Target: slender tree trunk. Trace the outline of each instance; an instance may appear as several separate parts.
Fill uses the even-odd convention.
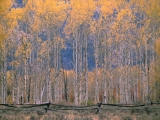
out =
[[[87,106],[88,100],[88,52],[87,54],[88,50],[87,52],[88,44],[87,38],[85,38],[85,103]]]
[[[99,90],[98,77],[98,39],[95,38],[94,42],[94,46],[95,52],[94,50],[95,60],[95,93],[94,100],[95,98],[95,103],[99,102]],[[98,38],[99,38],[99,37],[98,36]]]
[[[27,60],[25,59],[27,59],[25,55],[24,66],[24,99],[27,101],[25,102],[29,101],[27,99]]]
[[[49,30],[49,26],[47,23],[47,33],[48,37],[47,46],[48,47],[47,54],[47,79],[46,77],[47,85],[47,89],[46,87],[47,91],[47,98],[46,102],[52,102],[52,87],[51,86],[52,82],[51,84],[50,71],[51,73],[50,67],[51,57],[50,59],[51,45],[51,34]],[[56,57],[58,57],[57,55]]]
[[[82,83],[83,75],[82,69],[83,71],[82,66],[82,41],[78,40],[78,65],[79,77],[78,81],[79,85],[79,104],[80,106],[83,100],[82,96],[83,94],[83,93],[82,89],[83,85]],[[81,38],[81,37],[80,36],[80,38]]]
[[[64,82],[64,91],[65,101],[68,102],[68,82],[67,77],[67,73],[63,68],[63,72]]]
[[[74,87],[74,104],[76,105],[80,104],[78,102],[78,81],[77,83],[78,79],[78,37],[77,32],[79,31],[74,31],[76,32],[75,35],[75,46],[73,47],[76,47],[72,49],[75,49],[75,53],[72,54],[75,54],[75,74]],[[74,43],[73,42],[73,44],[74,44]]]
[[[13,71],[13,67],[12,69],[12,74],[11,72],[12,82],[12,101],[14,105],[15,103],[15,79]]]
[[[129,60],[128,73],[128,82],[127,80],[128,84],[128,88],[127,92],[128,96],[128,102],[126,103],[131,103],[131,91],[132,93],[131,88],[131,81],[133,81],[133,79],[131,77],[131,69],[132,65],[131,64],[131,60],[133,59],[131,55],[131,50],[129,50]],[[129,42],[129,44],[130,44],[130,43]]]
[[[54,75],[55,81],[54,86],[55,98],[55,102],[58,102],[59,100],[59,90],[58,77],[58,41],[55,41],[54,44]]]
[[[6,69],[7,65],[6,61],[7,63],[6,58],[6,45],[4,42],[3,55],[3,68],[2,69],[3,73],[2,71],[3,75],[2,73],[3,77],[2,79],[3,83],[2,86],[3,84],[2,89],[2,94],[3,96],[2,99],[3,97],[2,102],[4,104],[6,104],[7,100],[6,102],[7,96],[7,87],[6,74]]]
[[[106,81],[108,76],[106,76],[107,74],[106,75],[107,71],[106,73],[107,67],[107,52],[106,54],[107,50],[107,43],[105,43],[104,51],[105,49],[104,54],[104,62],[103,75],[103,79],[104,83],[103,81],[104,85],[104,90],[103,88],[104,93],[103,98],[102,98],[104,103],[105,103],[109,102],[107,100],[107,91],[108,87],[107,89],[108,85],[107,87],[107,81]],[[104,40],[106,40],[106,36],[105,39]],[[105,41],[105,42],[106,42],[107,41]]]
[[[119,72],[119,86],[120,86],[120,103],[124,103],[124,98],[125,96],[124,95],[125,94],[125,91],[127,86],[126,84],[126,79],[123,79],[124,77],[123,69],[122,70],[123,50],[122,49],[123,49],[122,45],[121,44],[123,44],[123,43],[118,44],[120,45],[120,50],[119,53],[120,55],[119,55],[119,60],[118,61],[119,61],[118,63],[119,63],[119,67],[120,67],[120,72]],[[118,52],[118,51],[117,51]],[[124,85],[125,85],[125,86]],[[124,87],[123,87],[124,86]]]

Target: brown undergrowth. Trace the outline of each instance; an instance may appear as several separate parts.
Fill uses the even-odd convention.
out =
[[[88,110],[82,111],[76,111],[72,110],[64,111],[48,111],[47,113],[43,110],[38,110],[32,111],[26,110],[28,111],[23,110],[25,111],[0,111],[0,120],[160,120],[160,109],[155,109],[157,110],[151,109],[146,109],[142,110],[100,110],[102,111],[98,114],[97,115],[96,111],[86,111]]]

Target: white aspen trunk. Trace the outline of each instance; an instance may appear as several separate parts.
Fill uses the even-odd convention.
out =
[[[107,46],[105,42],[105,49],[104,47],[105,51],[104,55],[105,53],[104,58],[104,63],[105,61],[104,65],[103,74],[103,79],[104,83],[102,84],[104,84],[104,88],[103,89],[104,95],[102,96],[103,98],[102,99],[104,103],[105,103],[109,102],[107,100],[107,82],[106,81],[108,76],[106,76],[107,74],[106,75],[107,65],[107,58],[106,51],[107,53],[106,49],[107,51]],[[106,36],[105,39],[106,41]]]
[[[141,49],[142,45],[141,40],[140,42],[140,49],[139,47],[140,55],[140,59],[139,57],[140,61],[140,74],[139,75],[140,79],[139,77],[140,81],[140,86],[139,84],[140,88],[139,86],[140,91],[139,96],[141,97],[139,98],[142,103],[144,97],[142,96],[144,95],[143,90],[144,89],[142,85],[143,81],[143,80],[142,76],[143,78],[142,72],[143,68],[142,70],[142,47]]]
[[[2,86],[3,90],[2,93],[3,91],[3,95],[2,99],[3,97],[2,102],[4,104],[6,104],[7,100],[6,102],[7,96],[7,87],[6,74],[6,69],[7,65],[6,61],[7,63],[6,58],[6,45],[4,42],[3,55],[3,88]]]
[[[136,73],[135,80],[134,88],[135,86],[134,93],[134,103],[136,103],[138,99],[138,66],[137,57],[138,59],[137,55],[138,57],[137,51],[136,49],[136,55],[135,54],[136,58],[136,62],[135,60],[136,67],[135,68],[136,72],[135,70]],[[139,48],[136,47],[137,50]]]
[[[37,79],[38,75],[37,77],[38,73],[37,71],[36,73],[36,74],[35,78],[36,76],[35,81],[35,104],[37,104],[38,100],[38,77]]]
[[[119,60],[118,64],[119,63],[120,70],[119,75],[119,79],[120,93],[120,103],[124,103],[124,100],[125,94],[126,85],[125,82],[126,84],[125,79],[122,78],[124,78],[123,73],[122,65],[123,55],[123,49],[122,51],[123,48],[121,44],[123,43],[118,44],[120,45],[119,58],[118,62]],[[117,50],[117,52],[118,52],[118,51]],[[125,85],[125,86],[124,87],[124,85]]]
[[[107,98],[106,100],[107,94],[107,87],[106,83],[107,85],[106,80],[106,76],[105,72],[106,74],[105,70],[107,69],[104,69],[103,74],[103,82],[104,80],[103,85],[103,92],[104,94],[102,96],[103,103],[107,103]]]
[[[57,71],[58,73],[57,68],[57,62],[58,60],[57,59],[58,55],[57,57],[57,52],[58,48],[57,50],[57,44],[58,44],[56,40],[54,43],[54,80],[55,78],[54,85],[54,92],[55,98],[55,102],[58,102],[59,100],[59,90],[58,92],[59,89],[58,80],[57,76],[58,78],[57,73],[58,75]]]
[[[76,105],[80,104],[78,102],[78,81],[77,83],[78,79],[78,37],[77,39],[78,35],[77,37],[77,31],[74,32],[76,32],[75,35],[75,49],[74,47],[75,51],[75,71],[76,73],[74,83],[74,104]],[[73,54],[74,54],[74,53],[73,52]]]
[[[99,89],[98,76],[98,39],[95,38],[94,43],[95,53],[94,51],[95,59],[95,94],[94,98],[95,100],[95,104],[99,102]],[[98,38],[99,38],[99,37],[98,36]]]
[[[0,77],[0,78],[1,92],[0,90],[1,98],[0,98],[2,105],[3,103],[3,88],[4,90],[3,85],[2,74]],[[0,60],[2,63],[3,59],[3,53],[2,49],[0,49],[0,53],[2,56],[0,56]],[[1,66],[0,73],[1,74],[3,73],[2,68]],[[1,45],[2,47],[2,43],[1,41]],[[1,62],[0,65],[2,65]]]
[[[45,88],[45,82],[43,86],[41,81],[41,96],[40,101],[42,104],[43,100],[43,96]]]
[[[61,64],[60,60],[61,62],[60,51],[60,43],[58,43],[57,50],[57,67],[58,75],[59,75]],[[60,101],[62,101],[62,96],[63,92],[62,89],[62,85],[63,83],[61,78],[59,79],[60,89],[60,97],[59,95],[60,99],[59,97]]]
[[[27,60],[25,59],[27,59],[25,55],[24,66],[24,98],[26,101],[27,103]]]
[[[145,40],[145,64],[144,62],[145,66],[145,100],[149,101],[147,100],[149,100],[148,91],[148,85],[149,87],[148,80],[149,80],[148,77],[148,52],[147,54],[148,49],[147,40]],[[147,38],[146,37],[146,39],[147,39]],[[146,99],[146,97],[147,97],[147,98]]]
[[[107,95],[107,88],[106,77],[106,73],[105,75],[106,71],[105,70],[107,69],[104,69],[103,72],[103,90],[102,101],[103,103],[107,103],[106,97]]]
[[[112,99],[112,93],[114,93],[112,92],[113,69],[112,69],[112,64],[114,64],[113,62],[114,62],[115,58],[114,58],[115,56],[114,56],[114,50],[112,50],[112,48],[110,47],[110,51],[112,52],[110,53],[110,67],[109,67],[109,76],[110,76],[110,78],[108,82],[108,96],[107,98],[109,103],[110,103]],[[112,45],[111,45],[112,46]],[[112,50],[112,51],[111,50]]]
[[[129,60],[128,73],[128,92],[127,90],[128,96],[128,102],[126,103],[131,103],[131,66],[132,68],[131,62],[131,58],[132,60],[131,55],[131,50],[129,50]],[[133,82],[133,79],[132,80]]]
[[[2,81],[1,82],[1,102],[3,105],[3,98],[4,100],[3,96],[4,98],[3,92],[4,94],[3,90],[4,92],[4,88],[2,76],[1,77]],[[1,69],[1,71],[2,71],[2,70]]]
[[[50,37],[51,33],[50,32],[46,32],[48,33],[48,42],[47,46],[48,48],[47,55],[48,59],[47,64],[47,102],[52,102],[52,90],[51,85],[50,72],[51,71],[50,68],[50,60],[51,62],[50,58],[51,60],[50,55],[50,53],[51,49],[50,51],[51,47],[51,40],[50,42],[51,38]],[[49,27],[47,24],[47,29],[49,29]],[[58,56],[57,55],[57,57],[58,57]]]
[[[15,81],[13,71],[12,72],[12,101],[14,105],[15,103]],[[13,69],[12,68],[12,70],[13,70]]]
[[[87,106],[88,98],[88,60],[87,47],[88,46],[87,39],[85,39],[85,103]]]
[[[68,102],[68,86],[67,73],[64,69],[64,64],[62,60],[63,70],[62,68],[63,72],[63,81],[64,89],[64,93],[65,101]],[[63,95],[63,92],[62,93]]]
[[[59,48],[60,50],[59,46],[59,42],[58,40],[56,47],[56,77],[58,77],[59,67],[59,60],[60,62],[59,53]],[[57,91],[58,89],[57,93],[58,91],[58,101],[61,101],[62,97],[62,93],[61,88],[62,90],[61,86],[62,88],[61,84],[62,84],[61,80],[57,78],[57,80],[58,86],[57,84],[58,88]]]
[[[14,87],[13,85],[12,90],[12,100],[14,105],[15,103],[15,94],[14,91],[15,93]]]
[[[18,70],[18,74],[17,77],[18,75],[17,80],[17,91],[16,100],[16,104],[19,104],[19,100],[20,90],[20,83],[19,85],[20,78],[19,80],[20,74],[20,70]]]
[[[127,67],[125,71],[124,84],[124,102],[122,103],[128,103],[129,99],[128,101],[128,81],[129,77],[128,66]]]
[[[124,103],[124,93],[125,85],[123,88],[123,83],[124,83],[122,78],[120,74],[119,78],[119,82],[120,96],[120,103]],[[121,72],[122,71],[122,67],[120,67]]]
[[[59,86],[60,84],[59,89],[59,101],[62,101],[62,81],[60,80]]]
[[[49,42],[48,44],[48,48],[47,55],[48,59],[47,64],[47,79],[46,77],[47,81],[47,89],[46,87],[47,91],[47,98],[46,102],[49,102],[50,100],[50,95],[49,97],[50,93],[49,95],[50,90],[49,92],[50,89],[49,86],[50,88],[49,83],[50,79],[49,81],[50,77],[49,73],[50,75],[49,71],[50,73],[50,67],[49,69],[50,65],[49,67],[50,58],[49,53],[50,49],[49,51],[50,47],[49,49]]]
[[[31,63],[32,65],[31,61],[32,63],[32,53],[30,51],[29,64],[29,71],[28,72],[30,73],[27,73],[31,76],[28,77],[28,89],[27,96],[27,100],[30,104],[31,94],[31,81],[32,77],[31,79],[32,70]]]
[[[22,76],[20,79],[20,104],[24,104],[24,88],[25,90],[24,85],[24,80]]]
[[[34,89],[33,93],[34,91],[33,95],[34,93],[33,97],[34,95],[33,101],[34,99],[34,104],[36,104],[36,86],[37,88],[36,83],[38,81],[34,80],[34,88],[32,89]],[[34,74],[35,74],[35,73],[34,72]],[[35,78],[34,77],[34,79],[35,79]]]
[[[54,98],[56,103],[58,100],[58,89],[57,80],[57,76],[56,63],[56,54],[57,52],[56,51],[57,47],[56,49],[57,44],[56,46],[56,40],[54,43]]]
[[[79,77],[78,81],[79,85],[79,104],[80,106],[83,100],[82,95],[83,95],[82,86],[83,88],[82,81],[83,77],[82,64],[83,64],[82,61],[82,47],[83,43],[79,40],[78,41],[78,47],[79,45],[78,54],[78,64],[79,62],[78,66],[79,72]]]
[[[79,88],[79,105],[81,105],[82,101],[82,83],[80,79]]]

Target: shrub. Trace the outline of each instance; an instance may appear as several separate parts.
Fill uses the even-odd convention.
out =
[[[125,120],[132,120],[132,117],[130,116],[126,116],[121,119]]]
[[[93,105],[94,103],[92,101],[88,100],[87,103],[87,105]]]
[[[148,115],[152,112],[150,108],[149,110],[149,107],[145,107],[145,111]]]
[[[88,117],[84,118],[74,118],[74,120],[92,120],[92,118],[91,117]]]
[[[106,113],[103,113],[103,112],[99,114],[100,119],[105,119],[103,118],[107,119],[108,118]]]
[[[44,115],[44,111],[37,111],[37,115]]]

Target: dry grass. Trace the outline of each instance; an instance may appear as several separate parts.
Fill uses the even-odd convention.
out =
[[[44,110],[32,111],[18,111],[20,112],[14,111],[0,111],[0,120],[37,120],[160,120],[160,109],[155,110],[151,110],[148,109],[144,110],[140,110],[142,111],[136,110],[138,111],[134,110],[135,111],[131,110],[126,111],[106,110],[107,111],[102,110],[101,113],[97,114],[96,115],[96,111],[48,111],[46,114]]]

